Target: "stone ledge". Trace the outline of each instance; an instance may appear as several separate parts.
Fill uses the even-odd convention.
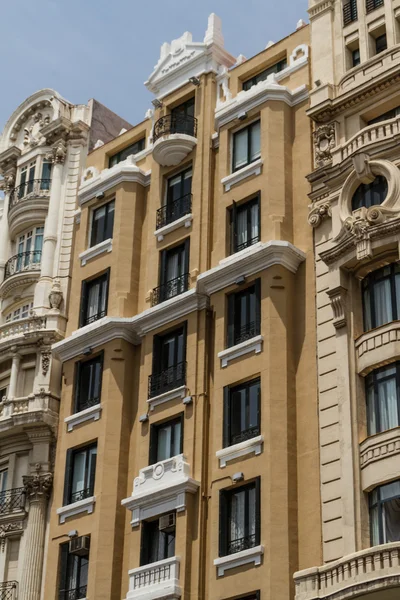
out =
[[[257,354],[262,351],[263,339],[263,335],[257,335],[252,338],[241,343],[231,347],[219,352],[217,357],[221,359],[221,367],[223,368],[227,367],[229,362],[246,354],[252,353],[253,351]]]
[[[147,401],[151,411],[153,411],[155,407],[159,405],[174,399],[179,398],[183,399],[187,394],[187,387],[184,385],[151,398],[148,398]]]
[[[227,462],[246,455],[254,453],[256,455],[261,454],[264,439],[265,438],[261,435],[255,437],[237,444],[224,448],[216,452],[216,456],[219,460],[219,464],[220,468],[225,468]]]
[[[158,242],[163,241],[164,237],[168,234],[181,227],[189,228],[192,225],[193,215],[189,213],[167,225],[158,229],[154,232],[154,236],[156,236]]]
[[[74,427],[84,422],[92,420],[96,421],[100,419],[102,409],[100,404],[98,404],[93,406],[65,418],[64,421],[67,425],[67,432],[73,431]]]
[[[264,552],[264,545],[259,545],[240,552],[215,559],[214,564],[217,568],[218,576],[224,576],[226,570],[239,567],[246,564],[253,563],[255,567],[261,564],[261,558]]]
[[[83,252],[78,255],[81,261],[81,266],[85,266],[88,261],[103,253],[107,252],[108,253],[112,251],[113,240],[110,238],[94,246],[89,248]]]
[[[66,519],[85,512],[89,514],[93,512],[96,500],[96,496],[92,496],[76,502],[59,508],[56,511],[57,515],[59,515],[59,523],[61,524],[65,523]]]
[[[221,179],[221,183],[224,187],[225,192],[230,191],[231,187],[235,185],[253,175],[255,176],[260,175],[263,163],[263,161],[261,158],[234,172]]]

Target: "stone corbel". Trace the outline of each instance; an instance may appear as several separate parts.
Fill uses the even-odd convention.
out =
[[[375,175],[371,171],[369,154],[364,153],[359,153],[352,157],[353,167],[360,182],[360,183],[369,184],[375,179]]]
[[[331,303],[333,314],[333,324],[336,329],[344,328],[347,324],[346,309],[346,300],[347,290],[341,286],[328,290],[327,293]]]
[[[322,222],[324,218],[331,218],[331,208],[329,203],[325,203],[314,206],[309,213],[308,217],[308,221],[310,225],[314,228],[318,227]]]
[[[67,152],[67,148],[64,140],[60,139],[52,148],[50,153],[46,155],[46,159],[50,161],[55,164],[64,164]]]

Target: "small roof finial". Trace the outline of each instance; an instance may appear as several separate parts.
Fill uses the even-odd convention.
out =
[[[224,47],[224,38],[222,32],[222,22],[220,18],[215,13],[211,13],[208,18],[208,26],[205,34],[204,41],[205,44],[211,44],[213,43],[221,47]]]

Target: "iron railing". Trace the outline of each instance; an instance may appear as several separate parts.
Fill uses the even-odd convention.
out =
[[[78,399],[76,406],[76,412],[79,412],[97,405],[101,402],[99,397],[87,397],[89,398],[82,399],[82,398]]]
[[[89,497],[93,496],[93,489],[91,488],[86,488],[82,490],[80,490],[70,494],[70,496],[69,500],[70,504],[74,503]]]
[[[163,136],[173,134],[184,134],[196,137],[197,135],[197,119],[191,116],[174,114],[169,114],[158,119],[154,126],[153,137],[153,142]]]
[[[106,310],[102,310],[97,313],[90,316],[88,316],[84,318],[81,326],[84,326],[94,322],[106,316]]]
[[[16,600],[17,594],[17,589],[18,585],[16,581],[9,581],[7,582],[1,582],[0,585],[0,600]]]
[[[378,8],[384,4],[384,0],[366,0],[366,12],[368,13]]]
[[[256,543],[256,533],[249,535],[235,540],[229,541],[227,550],[228,554],[232,554],[248,549],[255,547]]]
[[[34,179],[21,184],[13,189],[10,194],[10,198],[9,209],[10,209],[16,205],[21,201],[29,197],[48,197],[50,189],[51,181],[50,179]]]
[[[232,345],[236,345],[248,340],[260,334],[260,320],[256,319],[247,323],[243,325],[239,328],[235,328],[233,335]]]
[[[260,433],[260,427],[261,426],[257,425],[253,427],[252,427],[237,434],[231,436],[230,441],[230,445],[232,445],[240,443],[246,441],[255,437],[259,435]]]
[[[343,24],[346,25],[352,22],[357,20],[358,16],[357,9],[357,0],[349,0],[343,7]]]
[[[16,488],[0,492],[0,515],[4,515],[18,510],[23,510],[25,505],[25,491],[23,487],[21,488]]]
[[[60,590],[59,595],[59,600],[78,600],[86,598],[87,590],[87,585],[83,586],[67,590]]]
[[[42,253],[40,249],[27,252],[23,252],[15,255],[8,260],[5,266],[5,273],[4,280],[11,276],[19,272],[32,271],[40,270],[41,258]]]
[[[186,374],[187,362],[181,362],[166,369],[158,373],[150,374],[148,382],[148,397],[152,398],[166,392],[186,384]]]
[[[188,193],[180,198],[163,206],[157,210],[156,219],[156,230],[169,224],[190,213],[192,206],[192,194]]]
[[[181,294],[187,291],[189,286],[189,273],[185,273],[180,276],[171,280],[170,280],[158,287],[153,289],[152,296],[152,306],[154,306],[169,299]]]
[[[244,242],[235,245],[234,252],[238,252],[255,244],[259,242],[261,240],[260,239],[259,235],[249,239]]]

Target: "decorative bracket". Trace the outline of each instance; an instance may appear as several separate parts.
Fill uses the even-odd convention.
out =
[[[346,310],[346,300],[347,290],[341,286],[339,286],[326,292],[330,300],[333,312],[333,324],[336,329],[339,329],[347,325]]]

